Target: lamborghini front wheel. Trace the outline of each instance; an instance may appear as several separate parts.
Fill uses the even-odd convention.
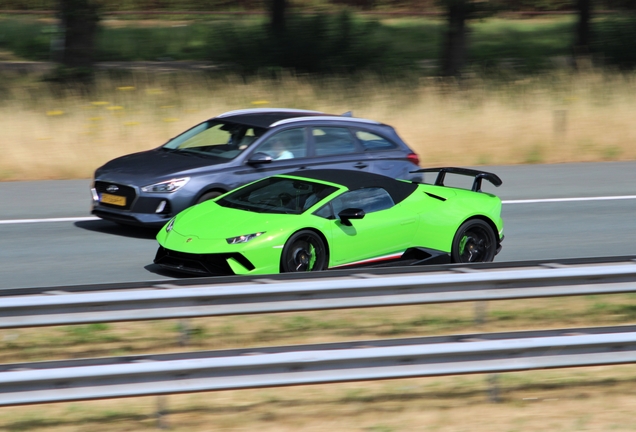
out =
[[[324,270],[327,266],[327,251],[324,243],[320,236],[313,231],[307,230],[302,230],[291,236],[283,248],[281,260],[281,272],[303,272]]]

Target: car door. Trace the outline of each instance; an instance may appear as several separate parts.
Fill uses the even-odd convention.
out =
[[[389,194],[384,189],[375,187],[350,191],[338,196],[314,213],[318,216],[333,218],[330,235],[330,254],[332,266],[345,264],[363,260],[376,258],[404,251],[410,244],[411,237],[417,228],[417,218],[413,215],[405,213],[400,205],[395,205]],[[355,208],[364,210],[365,214],[363,218],[350,220],[350,225],[340,219],[338,215],[341,211],[348,208]]]
[[[310,145],[309,149],[311,157],[311,168],[346,169],[356,171],[369,171],[370,167],[370,156],[364,152],[363,148],[348,128],[344,127],[330,126],[312,126],[310,129]]]
[[[371,131],[360,129],[354,129],[353,132],[355,136],[364,149],[369,158],[369,171],[375,173],[395,178],[410,179],[417,179],[420,175],[414,175],[409,172],[419,169],[415,162],[409,160],[409,153],[416,159],[416,154],[407,151],[395,142],[377,133]]]
[[[296,127],[283,130],[270,136],[250,151],[242,165],[234,173],[235,184],[230,187],[236,187],[268,176],[287,173],[298,170],[306,169],[310,163],[308,147],[307,130],[303,127]],[[259,158],[269,158],[269,160],[264,160],[260,163],[249,162]]]

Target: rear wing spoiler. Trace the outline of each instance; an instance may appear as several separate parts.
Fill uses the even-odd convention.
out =
[[[502,180],[495,174],[488,172],[465,168],[451,167],[440,167],[438,168],[425,168],[410,172],[413,173],[437,172],[438,174],[434,184],[438,186],[444,186],[444,181],[446,173],[456,174],[474,177],[474,181],[471,190],[475,192],[481,192],[481,187],[483,178],[498,188],[502,183]]]

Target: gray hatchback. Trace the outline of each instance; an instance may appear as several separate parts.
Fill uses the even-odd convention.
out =
[[[124,224],[157,227],[164,225],[171,217],[190,206],[216,197],[232,189],[266,176],[301,170],[324,168],[348,169],[354,172],[365,171],[408,180],[421,180],[421,174],[411,174],[418,168],[419,158],[400,138],[392,127],[375,121],[343,115],[337,116],[314,111],[290,109],[247,109],[228,112],[203,122],[177,136],[158,148],[116,158],[96,170],[93,185],[91,189],[93,202],[92,213],[101,218]]]

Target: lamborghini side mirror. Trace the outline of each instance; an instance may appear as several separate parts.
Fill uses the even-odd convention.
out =
[[[355,219],[362,219],[365,215],[364,209],[354,208],[347,208],[338,213],[338,216],[343,224],[347,226],[353,226],[350,220]]]

